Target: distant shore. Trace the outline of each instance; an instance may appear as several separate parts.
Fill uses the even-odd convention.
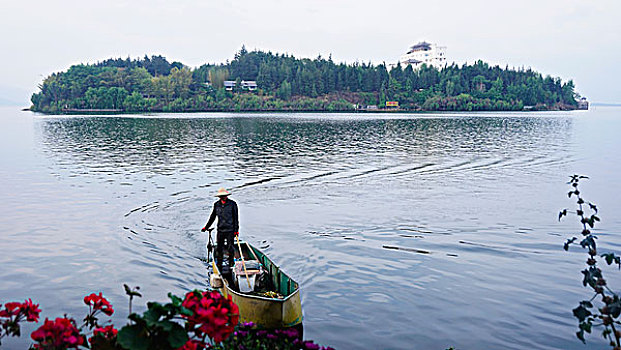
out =
[[[23,108],[22,111],[27,111],[49,115],[127,115],[150,114],[170,114],[193,113],[229,113],[233,114],[240,113],[251,113],[255,114],[266,113],[322,113],[329,114],[333,113],[362,114],[420,114],[443,113],[483,113],[506,112],[526,112],[524,113],[537,112],[570,111],[579,110],[575,108],[551,108],[547,109],[541,108],[528,108],[520,110],[479,110],[475,111],[469,110],[419,110],[394,108],[388,109],[376,109],[368,110],[364,109],[334,110],[329,111],[320,109],[314,110],[309,109],[305,110],[284,109],[260,110],[251,110],[235,109],[227,110],[217,109],[195,110],[187,110],[169,111],[161,110],[139,111],[126,111],[118,109],[68,109],[55,112],[48,112],[32,110],[31,108]],[[595,105],[598,106],[621,106],[621,105]]]

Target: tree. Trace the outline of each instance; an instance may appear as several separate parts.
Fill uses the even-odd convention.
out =
[[[175,97],[186,99],[189,97],[190,87],[192,80],[192,74],[190,70],[184,67],[181,69],[174,67],[171,71],[169,76],[171,88],[174,96]]]
[[[127,111],[133,112],[140,111],[145,111],[146,104],[145,100],[141,94],[137,92],[133,92],[132,94],[126,97],[123,103],[123,108]]]
[[[291,96],[291,84],[286,80],[285,80],[278,89],[276,93],[276,97],[286,101],[290,100]]]

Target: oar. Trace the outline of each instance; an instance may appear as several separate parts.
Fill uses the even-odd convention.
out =
[[[250,283],[249,280],[248,274],[246,268],[245,262],[238,235],[236,235],[236,238],[242,263],[247,282],[250,289],[252,288]]]

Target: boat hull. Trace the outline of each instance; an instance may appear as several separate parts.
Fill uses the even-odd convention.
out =
[[[244,241],[247,248],[252,250],[252,254],[260,261],[273,277],[277,284],[278,290],[284,292],[285,298],[272,298],[253,295],[238,292],[231,287],[226,279],[222,277],[218,268],[214,261],[211,261],[213,273],[223,281],[222,286],[216,289],[225,297],[230,296],[233,302],[238,306],[240,315],[240,322],[252,322],[259,328],[277,328],[292,327],[301,325],[303,319],[299,288],[297,284],[292,280],[259,250]],[[287,281],[287,285],[281,285],[279,281]]]

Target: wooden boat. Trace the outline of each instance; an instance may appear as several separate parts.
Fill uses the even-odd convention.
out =
[[[240,241],[235,250],[236,258],[240,254],[238,245],[241,249],[246,265],[261,265],[271,286],[271,291],[267,293],[242,292],[236,284],[232,273],[223,273],[219,270],[214,258],[210,262],[213,270],[210,280],[212,287],[226,297],[230,295],[233,301],[239,308],[240,322],[252,322],[259,328],[273,328],[296,327],[301,332],[303,318],[300,297],[299,285],[286,274],[261,251],[247,242]],[[252,271],[246,270],[247,275],[242,272],[242,276],[238,278],[241,285],[247,283],[245,276],[251,276]]]

